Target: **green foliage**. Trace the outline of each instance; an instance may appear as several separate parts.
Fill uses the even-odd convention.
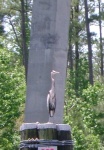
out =
[[[88,131],[90,129],[87,128],[83,129],[77,128],[79,127],[74,127],[73,129],[73,133],[75,144],[74,150],[96,150],[94,149],[99,150],[100,150],[101,146],[100,142],[99,137],[94,135]]]
[[[80,67],[80,70],[82,70],[77,78],[78,82],[81,82],[81,80],[79,79],[83,78],[82,83],[87,83],[85,84],[79,84],[80,87],[77,89],[80,91],[76,92],[81,94],[77,95],[73,85],[76,83],[74,81],[75,77],[71,75],[69,70],[68,72],[68,76],[66,92],[66,96],[64,109],[65,115],[64,119],[65,123],[67,123],[71,125],[72,129],[73,140],[75,141],[75,145],[74,149],[77,150],[98,150],[102,150],[103,146],[104,136],[104,94],[104,85],[100,83],[95,83],[94,86],[92,86],[88,84],[86,76],[87,76],[87,70],[85,74],[84,72]],[[81,67],[84,68],[84,65]],[[70,79],[74,78],[73,79],[73,80]]]
[[[88,79],[88,64],[86,59],[85,58],[81,59],[83,58],[79,59],[78,68],[78,70],[70,70],[67,71],[67,76],[66,93],[64,111],[65,115],[64,119],[65,123],[67,123],[71,125],[72,129],[73,140],[75,141],[75,145],[74,149],[77,150],[102,150],[104,147],[103,148],[104,134],[104,89],[104,85],[99,82],[94,84],[93,86],[89,84]],[[78,88],[76,90],[76,84],[78,84]],[[76,71],[77,71],[77,77],[76,75]]]
[[[83,96],[82,94],[83,102],[84,111],[83,115],[84,121],[88,127],[91,127],[93,129],[94,133],[100,135],[102,142],[104,139],[104,85],[99,84],[101,83],[95,83],[93,87],[90,85],[89,84],[89,88],[85,90],[83,90]]]
[[[81,95],[84,88],[87,88],[88,84],[88,73],[87,75],[88,69],[88,62],[86,58],[84,57],[85,58],[80,58],[77,63],[78,63],[78,69],[76,70],[72,70],[68,71],[68,76],[69,76],[67,80],[67,86],[71,89],[75,91],[77,95]],[[68,89],[67,94],[70,94],[68,95],[72,94],[73,96],[73,92]]]
[[[93,51],[93,63],[94,79],[95,82],[93,86],[90,85],[88,79],[89,74],[91,67],[88,62],[89,58],[88,53],[88,47],[86,34],[85,27],[85,11],[83,7],[84,5],[84,1],[72,0],[71,14],[69,36],[69,45],[70,43],[69,51],[69,55],[71,55],[71,57],[68,56],[68,61],[70,69],[67,72],[66,92],[65,99],[64,114],[65,112],[64,119],[65,123],[67,123],[71,125],[72,129],[73,138],[75,142],[75,150],[100,150],[104,149],[104,94],[104,84],[99,81],[103,81],[103,77],[101,78],[101,57],[102,56],[101,51],[100,43],[99,38],[99,34],[97,37],[97,33],[90,28],[91,44]],[[90,27],[92,27],[92,25],[97,25],[99,26],[100,19],[103,26],[103,15],[104,13],[102,13],[103,3],[101,2],[100,1],[101,9],[99,14],[99,1],[89,0],[87,1],[88,11],[88,20],[86,20],[90,23]]]
[[[0,149],[3,150],[13,150],[13,146],[15,146],[18,140],[17,139],[17,131],[15,127],[17,118],[21,115],[21,107],[24,101],[25,84],[24,77],[24,68],[20,66],[19,62],[16,59],[16,54],[7,50],[3,49],[0,49],[0,131]]]

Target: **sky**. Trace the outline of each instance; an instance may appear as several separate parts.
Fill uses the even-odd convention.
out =
[[[95,24],[97,25],[91,25],[90,27],[90,31],[93,32],[97,33],[98,38],[99,36],[99,24]],[[94,14],[97,14],[98,16],[99,12],[98,5],[96,8],[95,6],[95,10]],[[102,36],[104,39],[104,25],[103,27],[104,23],[103,22],[102,29]],[[101,0],[102,5],[102,8],[104,3],[102,1],[104,1],[104,0]]]
[[[97,37],[99,38],[99,26],[93,25],[90,26],[90,31],[93,32],[97,33]],[[104,39],[104,27],[102,27],[102,36]]]

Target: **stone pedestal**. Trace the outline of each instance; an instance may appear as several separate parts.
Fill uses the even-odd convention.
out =
[[[22,124],[21,128],[20,126],[21,139],[20,150],[37,150],[39,146],[40,147],[43,147],[44,150],[44,147],[48,147],[49,150],[49,147],[56,147],[57,150],[73,150],[73,142],[71,136],[71,130],[69,125],[63,124],[43,123],[45,124],[29,123],[24,123],[26,124]]]

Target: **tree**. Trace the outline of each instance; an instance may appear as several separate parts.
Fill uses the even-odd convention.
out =
[[[77,150],[87,150],[85,149],[91,150],[89,149],[96,150],[103,149],[104,129],[103,123],[104,125],[104,118],[103,120],[104,114],[103,110],[104,104],[103,100],[104,98],[104,85],[97,83],[92,86],[93,85],[88,84],[87,80],[84,79],[82,82],[84,84],[80,84],[79,92],[80,92],[79,96],[77,98],[75,91],[73,87],[74,82],[74,78],[73,80],[69,78],[70,75],[68,70],[67,83],[66,90],[66,94],[64,110],[65,114],[64,115],[64,122],[70,125],[71,125],[72,129],[73,141],[74,139],[75,143],[74,149]],[[81,79],[85,77],[83,76],[86,76],[87,71],[82,69],[82,73],[81,71],[80,76]],[[85,67],[85,64],[84,64],[82,68]],[[86,87],[83,86],[85,86],[84,82],[86,83]]]
[[[25,67],[25,73],[26,79],[27,81],[27,77],[28,65],[28,51],[26,39],[26,16],[27,12],[26,14],[27,9],[24,8],[27,8],[27,5],[25,6],[24,0],[20,0],[21,2],[21,25],[22,39],[22,49],[23,63]]]
[[[104,74],[103,68],[104,70],[103,63],[103,49],[102,36],[102,26],[101,13],[101,0],[98,0],[99,6],[99,26],[100,40],[100,45],[101,59],[101,76],[103,76]]]
[[[20,54],[20,57],[19,57],[22,63],[25,67],[25,75],[27,79],[28,62],[28,53],[29,49],[30,31],[31,10],[32,6],[32,0],[14,0],[16,1],[8,0],[1,0],[0,3],[0,11],[4,16],[3,22],[5,22],[5,24],[11,29],[8,31],[6,31],[5,42],[4,46],[8,49],[15,51]]]
[[[87,0],[84,0],[85,8],[85,14],[86,28],[87,34],[88,48],[88,53],[89,67],[89,78],[90,84],[94,85],[93,84],[93,70],[92,57],[92,51],[91,40],[91,36],[89,22],[88,14],[89,10],[88,12],[88,7]]]
[[[24,68],[20,66],[20,64],[18,60],[17,62],[18,55],[5,49],[0,49],[0,88],[0,149],[3,150],[7,150],[5,149],[12,150],[13,150],[17,143],[19,138],[17,137],[18,133],[16,129],[16,122],[17,118],[21,115],[22,106],[24,102],[25,94],[25,87],[24,72]]]
[[[104,96],[103,92],[104,86],[98,79],[98,75],[96,73],[95,75],[95,71],[97,68],[100,70],[99,66],[102,66],[97,64],[97,59],[101,60],[101,55],[98,56],[96,52],[100,52],[99,44],[100,42],[98,38],[96,37],[96,33],[94,32],[90,32],[90,28],[92,24],[95,24],[95,19],[98,24],[99,18],[98,14],[95,14],[95,7],[98,3],[98,1],[89,0],[85,1],[81,2],[83,1],[72,0],[71,23],[69,33],[69,47],[71,44],[71,50],[73,50],[68,52],[74,55],[71,59],[68,55],[68,58],[69,64],[73,64],[73,66],[69,65],[67,69],[66,96],[65,94],[64,116],[64,122],[69,124],[72,128],[72,131],[73,139],[75,142],[74,150],[87,150],[85,149],[91,150],[89,149],[96,150],[102,149],[104,148],[103,144],[104,138],[103,134],[104,128],[103,126],[104,122],[103,116],[104,116],[103,110],[104,104],[103,99],[104,101]],[[73,9],[79,4],[79,8],[78,13],[74,11],[73,13]],[[77,93],[75,88],[76,84],[76,79],[78,83]],[[78,58],[78,63],[76,68],[76,66],[76,58]],[[77,47],[77,51],[75,51],[76,47],[76,40],[78,45]],[[75,29],[79,30],[78,34],[76,34]],[[86,6],[86,10],[83,6],[84,3]],[[92,51],[93,47],[97,47],[97,48]],[[95,63],[93,67],[92,62],[96,62]],[[89,73],[91,68],[92,73],[93,74]],[[88,46],[88,40],[90,44],[88,48]],[[88,50],[90,46],[91,51]],[[76,16],[77,14],[78,18],[74,16]],[[76,71],[78,72],[76,76]],[[84,29],[86,28],[87,30]],[[93,73],[94,70],[94,74]]]

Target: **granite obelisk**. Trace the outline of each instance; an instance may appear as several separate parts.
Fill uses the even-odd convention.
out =
[[[64,95],[65,84],[66,72],[67,55],[68,45],[68,34],[69,28],[70,8],[71,0],[34,0],[33,2],[32,17],[31,36],[30,41],[29,62],[28,67],[27,88],[26,104],[25,113],[25,123],[28,123],[37,122],[43,123],[48,121],[49,115],[47,109],[47,103],[46,101],[48,92],[51,86],[51,81],[50,74],[52,70],[60,71],[60,75],[57,76],[55,80],[56,80],[56,111],[54,117],[54,123],[62,123],[63,121],[63,117]]]

